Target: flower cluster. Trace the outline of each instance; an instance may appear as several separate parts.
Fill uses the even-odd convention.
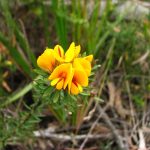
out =
[[[80,57],[80,55],[79,54],[81,49],[79,44],[77,47],[73,41],[70,46],[66,52],[64,54],[64,52],[63,48],[59,45],[57,45],[53,48],[55,49],[46,48],[46,50],[38,57],[37,62],[38,66],[43,70],[49,73],[50,74],[48,78],[51,82],[51,86],[55,86],[57,90],[64,89],[68,89],[68,92],[72,94],[76,95],[83,91],[83,88],[81,87],[85,87],[88,86],[88,78],[91,72],[91,64],[93,57],[93,55],[85,56],[87,57]]]

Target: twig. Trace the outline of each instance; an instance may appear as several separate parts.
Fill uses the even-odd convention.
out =
[[[79,150],[82,150],[90,137],[91,134],[93,130],[97,124],[99,120],[102,116],[103,113],[99,114],[98,118],[97,118],[91,127],[83,142],[80,147]],[[109,106],[107,105],[106,105],[103,110],[104,111],[106,111]]]
[[[143,132],[140,128],[139,133],[139,146],[138,150],[147,150],[144,137]]]
[[[59,141],[69,141],[78,140],[82,140],[86,138],[87,136],[86,134],[78,135],[72,135],[60,134],[49,132],[46,131],[48,130],[42,130],[40,131],[34,131],[33,133],[35,137],[51,138],[56,140]],[[96,139],[103,138],[110,139],[112,138],[112,134],[110,133],[106,133],[108,134],[89,134],[88,137],[90,139]]]
[[[98,106],[100,114],[102,114],[102,116],[107,125],[109,126],[113,134],[116,139],[116,141],[118,145],[121,150],[128,150],[129,149],[127,144],[123,142],[123,139],[119,133],[114,126],[110,120],[109,116],[104,112],[100,105]]]

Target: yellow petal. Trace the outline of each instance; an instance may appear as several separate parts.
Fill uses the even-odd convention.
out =
[[[48,72],[51,72],[53,69],[55,65],[55,59],[53,51],[54,52],[52,49],[48,49],[48,47],[44,52],[44,53],[39,56],[37,60],[37,63],[40,68]]]
[[[66,65],[66,75],[67,75],[64,82],[64,90],[66,88],[73,76],[72,74],[73,70],[72,65],[70,63]]]
[[[72,78],[71,83],[68,84],[68,92],[72,94],[76,95],[83,91],[82,85],[83,86],[87,86],[88,84],[88,78],[85,72],[80,70],[74,70],[73,79]]]
[[[79,61],[79,59],[77,57],[75,60],[74,58],[73,65],[73,66],[75,69],[84,70],[84,69]]]
[[[71,85],[71,94],[77,95],[78,93],[79,95],[79,90],[77,86],[73,83]]]
[[[72,81],[74,74],[74,68],[72,68],[72,69],[69,82],[68,83],[68,91],[70,94],[70,92]]]
[[[54,47],[54,51],[57,52],[57,53],[60,57],[64,57],[64,52],[63,48],[59,45],[57,45]]]
[[[87,76],[89,76],[91,72],[91,66],[90,62],[83,58],[76,58],[73,63],[73,67],[80,70],[84,70],[86,72]]]
[[[59,90],[63,88],[64,80],[63,79],[57,83],[56,88],[57,89]]]
[[[88,76],[90,75],[91,71],[91,66],[90,62],[84,59],[80,59],[80,62],[85,71]]]
[[[62,64],[58,66],[57,66],[51,74],[48,79],[51,80],[55,79],[56,78],[60,78],[60,75],[64,72],[66,72],[68,65],[69,64]]]
[[[71,62],[73,60],[75,53],[74,54],[75,50],[75,44],[76,43],[72,42],[68,50],[66,51],[65,56],[65,62]]]
[[[51,86],[53,86],[57,84],[60,79],[61,78],[57,78],[51,81]]]
[[[80,45],[79,45],[75,47],[75,52],[74,56],[75,58],[78,57],[79,54],[81,49]]]
[[[63,48],[59,45],[56,45],[54,48],[54,57],[55,57],[57,61],[62,62],[64,62],[64,52]]]
[[[80,84],[80,85],[85,87],[88,86],[88,77],[86,73],[84,72],[86,71],[80,70],[75,69],[74,74],[73,80],[77,81],[75,82],[79,84]]]
[[[83,90],[82,86],[79,84],[77,84],[79,91],[80,92],[84,91]]]
[[[92,62],[93,58],[93,55],[89,55],[85,57],[84,57],[87,61]]]

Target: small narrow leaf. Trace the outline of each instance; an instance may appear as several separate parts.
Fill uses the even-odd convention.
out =
[[[51,97],[53,102],[56,103],[58,102],[60,94],[60,91],[55,91],[52,96],[53,97]]]

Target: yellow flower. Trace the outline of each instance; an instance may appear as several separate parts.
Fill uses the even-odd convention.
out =
[[[78,57],[78,56],[80,52],[80,48],[81,49],[79,44],[79,46],[75,46],[75,44],[76,43],[72,42],[69,48],[64,55],[64,50],[63,49],[60,45],[56,45],[54,48],[54,55],[57,61],[61,63],[68,62],[74,61],[72,60],[77,57]]]
[[[65,63],[67,64],[62,64],[56,67],[49,77],[48,79],[53,81],[51,81],[51,86],[55,86],[56,84],[56,89],[61,90],[59,89],[64,89],[66,88],[68,84],[71,79],[72,75],[72,70],[73,72],[72,65],[69,63]]]
[[[37,63],[40,68],[47,72],[52,72],[52,70],[53,70],[55,66],[55,61],[56,63],[55,58],[53,53],[53,49],[46,48],[46,49],[43,54],[40,55],[37,60]]]
[[[68,92],[72,94],[76,95],[82,92],[84,87],[88,86],[88,77],[90,76],[91,70],[91,64],[93,57],[93,55],[91,55],[84,57],[79,57],[79,54],[81,49],[80,45],[77,46],[76,47],[74,42],[72,42],[69,47],[65,54],[63,49],[60,45],[56,45],[53,50],[48,48],[38,57],[37,62],[38,66],[42,69],[50,74],[48,78],[51,82],[51,86],[55,86],[58,90],[64,89],[64,91],[68,85]]]
[[[75,69],[74,70],[72,73],[72,78],[69,83],[68,85],[68,89],[69,93],[74,94],[72,95],[76,95],[82,92],[83,90],[82,85],[84,87],[88,86],[88,78],[86,74],[83,70]]]

